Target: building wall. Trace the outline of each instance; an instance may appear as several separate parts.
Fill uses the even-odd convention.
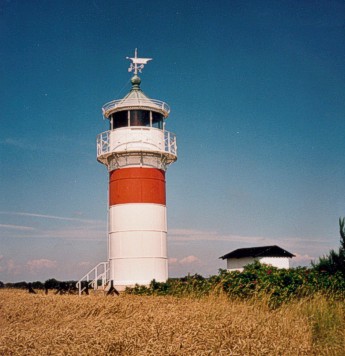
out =
[[[260,259],[260,262],[269,265],[271,265],[278,268],[283,268],[288,269],[289,267],[290,258],[284,257],[264,257]]]
[[[246,257],[244,258],[231,258],[227,259],[227,270],[232,271],[238,270],[239,272],[243,271],[244,267],[248,264],[254,263],[255,260],[259,261],[259,262],[264,264],[271,265],[278,268],[283,268],[288,269],[289,267],[289,258],[285,257],[268,257],[256,258],[250,257]]]
[[[243,271],[243,267],[248,264],[252,263],[255,261],[254,258],[250,257],[245,257],[247,258],[231,258],[227,259],[227,268],[229,271],[233,271],[237,270],[239,271]]]

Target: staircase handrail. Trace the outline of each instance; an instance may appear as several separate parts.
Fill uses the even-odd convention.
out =
[[[98,286],[98,280],[101,279],[102,283],[102,287],[104,287],[107,282],[107,276],[109,272],[109,266],[108,262],[101,262],[98,264],[86,274],[76,283],[76,287],[77,287],[79,291],[79,296],[85,289],[84,287],[82,290],[82,283],[85,279],[87,281],[88,285],[92,286],[94,290],[96,290]],[[100,273],[98,273],[98,269],[102,266],[104,270]],[[93,273],[94,275],[94,279],[90,278],[90,277]]]

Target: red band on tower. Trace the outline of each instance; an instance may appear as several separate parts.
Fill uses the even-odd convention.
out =
[[[126,168],[120,169],[110,172],[109,183],[109,207],[117,204],[136,203],[152,203],[166,205],[165,178],[165,171],[154,168],[146,168],[135,167],[131,168]]]

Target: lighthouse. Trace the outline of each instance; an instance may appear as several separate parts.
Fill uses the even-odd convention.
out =
[[[109,130],[98,135],[97,140],[97,160],[106,166],[109,174],[108,199],[108,260],[95,267],[94,276],[96,280],[102,279],[102,284],[108,285],[113,284],[117,290],[123,290],[126,286],[147,285],[154,279],[159,282],[165,282],[168,276],[167,232],[166,191],[166,171],[169,165],[177,160],[177,151],[176,138],[174,134],[166,130],[166,121],[170,112],[170,108],[165,102],[149,98],[141,89],[141,80],[138,75],[151,58],[139,58],[136,49],[134,57],[127,57],[131,62],[128,71],[133,73],[130,92],[123,98],[112,101],[104,105],[102,109],[104,118],[109,120]],[[83,278],[89,281],[91,272]],[[103,267],[103,272],[99,273],[97,269]]]

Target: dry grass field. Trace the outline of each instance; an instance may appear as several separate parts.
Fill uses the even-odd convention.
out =
[[[308,301],[287,304],[276,310],[270,310],[261,302],[250,302],[230,301],[223,297],[207,297],[198,299],[167,297],[150,297],[123,295],[119,297],[60,295],[29,294],[25,291],[2,289],[0,293],[0,355],[344,355],[345,345],[345,317],[344,304],[326,301],[323,297],[316,297]]]

